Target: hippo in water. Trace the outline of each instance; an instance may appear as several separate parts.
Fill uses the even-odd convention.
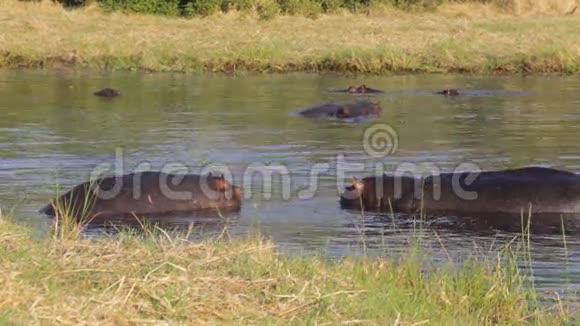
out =
[[[453,97],[462,95],[461,94],[461,92],[459,90],[455,89],[444,89],[444,90],[436,92],[436,94]]]
[[[300,112],[301,116],[312,118],[326,118],[349,119],[355,119],[353,118],[380,116],[382,113],[382,109],[379,103],[366,102],[359,102],[344,104],[329,103],[310,108]]]
[[[168,174],[160,172],[149,171],[118,176],[107,177],[78,185],[40,210],[40,212],[50,216],[55,216],[63,211],[79,219],[93,221],[103,221],[115,217],[146,216],[157,216],[193,213],[200,211],[225,210],[238,210],[241,205],[241,192],[239,187],[229,184],[223,176],[205,175],[188,175]]]
[[[417,177],[401,175],[385,175],[377,177],[368,177],[361,180],[354,179],[352,185],[346,188],[341,196],[340,203],[342,208],[368,210],[399,213],[424,213],[430,216],[480,217],[496,219],[496,221],[513,225],[520,221],[522,213],[527,216],[532,212],[532,221],[540,223],[549,222],[556,227],[560,226],[562,214],[579,216],[573,219],[574,229],[580,221],[580,175],[564,171],[540,167],[527,167],[500,171],[445,173],[423,177]]]
[[[106,88],[96,92],[94,92],[95,97],[96,96],[109,98],[113,98],[118,96],[122,93],[118,90],[117,90],[109,88]]]
[[[345,89],[333,90],[331,92],[343,93],[356,94],[371,94],[384,93],[383,91],[376,89],[375,89],[368,87],[364,84],[363,85],[355,86],[349,86],[349,87]]]

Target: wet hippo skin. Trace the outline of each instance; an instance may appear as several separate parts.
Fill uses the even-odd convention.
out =
[[[229,184],[223,176],[203,175],[177,175],[151,171],[98,179],[94,182],[86,182],[75,187],[40,210],[44,214],[54,216],[60,212],[58,208],[62,208],[71,215],[77,218],[102,220],[111,217],[166,215],[174,215],[178,213],[192,213],[205,210],[226,210],[239,209],[241,205],[241,192],[239,187]]]
[[[365,102],[359,102],[343,104],[328,103],[313,107],[300,112],[300,115],[310,118],[325,118],[348,119],[361,117],[380,116],[382,113],[382,109],[379,103],[376,103],[364,101]]]
[[[109,88],[105,88],[105,89],[100,90],[93,93],[96,96],[108,98],[111,98],[119,96],[122,93],[118,90],[117,90]]]
[[[355,180],[343,193],[340,200],[341,207],[349,209],[360,209],[399,213],[423,213],[433,216],[461,216],[493,218],[500,222],[508,220],[519,222],[523,214],[527,216],[532,212],[532,222],[547,222],[559,224],[561,215],[580,215],[580,175],[564,171],[540,167],[528,167],[524,168],[498,171],[489,171],[478,173],[444,173],[437,176],[420,177],[386,175]],[[573,217],[574,224],[580,220]]]

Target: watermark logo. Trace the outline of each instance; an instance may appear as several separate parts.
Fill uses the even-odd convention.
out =
[[[365,152],[369,155],[376,158],[385,157],[396,153],[399,143],[399,139],[398,134],[394,128],[386,124],[374,124],[374,125],[366,129],[363,136],[363,147]]]

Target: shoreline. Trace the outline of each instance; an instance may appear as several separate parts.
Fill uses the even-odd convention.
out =
[[[290,64],[286,66],[271,66],[267,64],[260,66],[249,64],[234,65],[228,62],[222,64],[207,62],[193,68],[170,70],[158,70],[146,66],[142,67],[138,65],[118,66],[114,64],[118,59],[113,60],[94,58],[98,63],[74,63],[66,62],[66,57],[50,57],[33,60],[29,60],[19,56],[16,60],[3,57],[0,53],[0,69],[7,70],[17,70],[21,69],[36,70],[58,70],[62,69],[77,70],[92,70],[102,72],[113,72],[117,71],[130,72],[155,73],[198,74],[212,74],[238,76],[245,75],[278,74],[282,75],[287,74],[299,73],[325,75],[350,76],[400,76],[423,75],[445,75],[510,77],[527,76],[580,76],[580,70],[575,71],[555,69],[551,70],[541,69],[537,71],[527,69],[526,65],[516,68],[499,72],[494,69],[488,70],[468,70],[460,68],[456,69],[436,70],[399,69],[395,70],[386,68],[368,71],[355,68],[349,69],[321,69],[315,65],[306,67]]]
[[[498,13],[489,5],[446,5],[436,12],[412,13],[391,9],[376,10],[368,15],[345,13],[323,15],[315,19],[296,16],[280,16],[268,21],[261,21],[255,15],[236,12],[189,19],[113,12],[108,14],[95,7],[67,10],[49,3],[6,2],[0,2],[0,28],[6,31],[0,42],[0,68],[37,68],[50,69],[62,67],[89,68],[104,70],[137,70],[151,72],[283,73],[293,72],[367,74],[445,74],[506,75],[555,74],[574,75],[580,72],[580,16],[544,15],[517,16]]]

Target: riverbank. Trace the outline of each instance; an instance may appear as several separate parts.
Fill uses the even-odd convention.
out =
[[[34,240],[29,230],[2,218],[0,225],[0,321],[14,323],[26,321],[68,323],[180,322],[193,323],[221,322],[286,324],[291,321],[299,323],[388,324],[404,325],[447,324],[471,325],[482,324],[525,324],[556,325],[569,323],[571,318],[561,301],[535,308],[533,290],[514,266],[476,260],[466,261],[463,266],[452,265],[435,267],[417,250],[409,249],[409,254],[398,261],[385,261],[368,258],[355,258],[332,263],[322,257],[303,258],[280,256],[271,242],[255,236],[240,240],[219,239],[191,242],[183,236],[171,235],[161,231],[152,231],[145,240],[125,232],[118,237],[93,241],[72,239],[68,236]]]
[[[293,71],[383,73],[438,73],[455,72],[484,74],[499,73],[580,73],[580,14],[505,14],[490,5],[472,4],[453,4],[441,6],[434,12],[407,12],[382,8],[370,9],[367,14],[337,13],[312,19],[299,16],[282,16],[269,20],[263,20],[251,13],[216,14],[205,18],[176,18],[115,12],[107,13],[96,7],[67,10],[56,4],[0,0],[0,67],[86,67],[102,69],[119,69],[184,72],[204,71],[219,72],[253,71],[258,72],[288,72]]]

